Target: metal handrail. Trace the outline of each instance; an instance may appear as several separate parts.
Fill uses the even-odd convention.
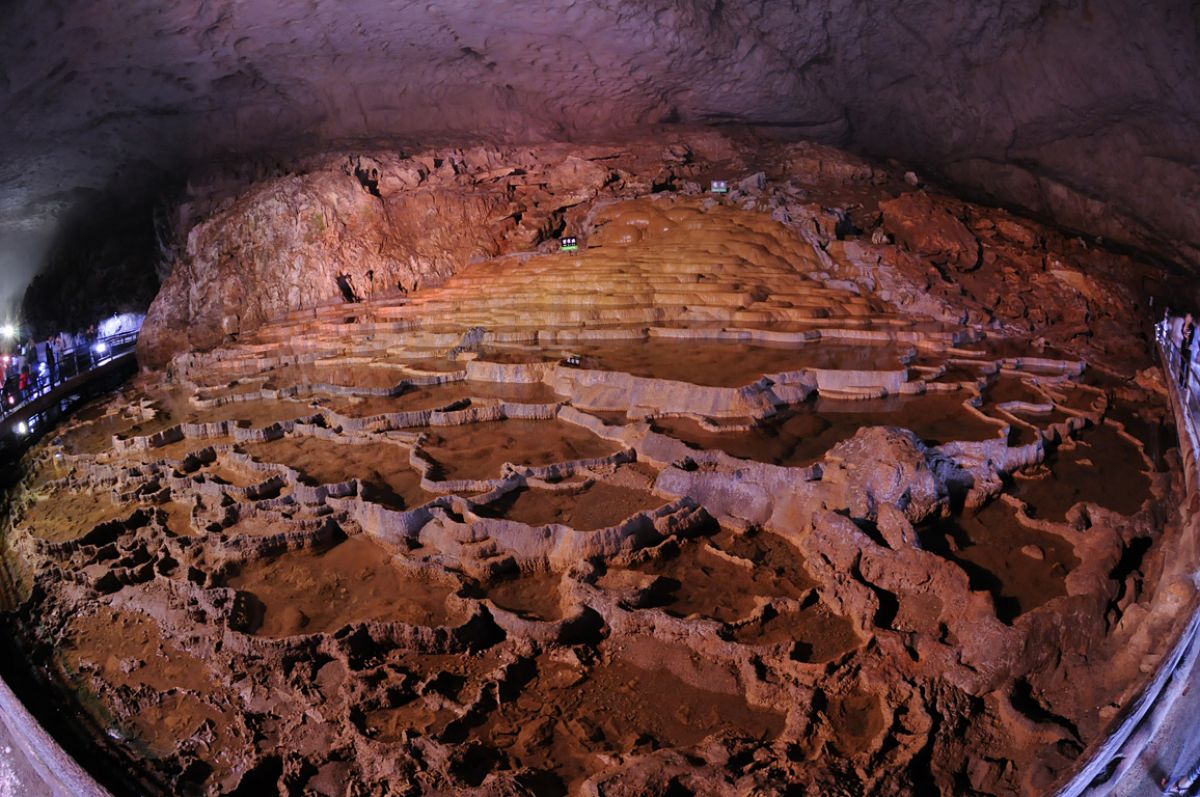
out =
[[[34,378],[32,385],[26,389],[17,401],[8,404],[9,395],[6,391],[0,398],[0,421],[17,412],[33,401],[50,393],[56,388],[77,377],[103,365],[125,352],[135,344],[139,333],[135,330],[98,339],[82,347],[77,345],[60,351],[55,369],[44,373],[30,373]],[[0,379],[0,386],[4,383],[5,379]]]
[[[1156,326],[1158,343],[1168,366],[1168,372],[1165,376],[1176,388],[1179,402],[1183,411],[1181,420],[1191,434],[1193,440],[1200,440],[1200,375],[1197,370],[1200,366],[1196,356],[1200,347],[1200,341],[1196,342],[1190,352],[1191,362],[1187,384],[1180,385],[1178,379],[1181,363],[1182,350],[1175,344],[1171,337],[1169,328],[1163,323]],[[1200,458],[1200,447],[1194,453]]]

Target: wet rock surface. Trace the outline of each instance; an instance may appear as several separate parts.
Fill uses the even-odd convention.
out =
[[[1049,257],[1063,264],[1052,286],[989,303],[983,281],[994,239],[971,231],[1017,223],[1008,214],[904,189],[903,179],[830,151],[785,149],[784,159],[725,198],[701,194],[702,168],[680,153],[668,191],[619,175],[629,195],[581,200],[567,215],[585,246],[575,254],[542,250],[457,264],[429,282],[357,303],[294,307],[264,295],[255,318],[197,348],[177,325],[212,318],[227,299],[203,294],[204,256],[165,289],[145,335],[143,351],[168,363],[77,418],[29,455],[4,538],[13,632],[48,689],[144,791],[161,793],[330,795],[453,794],[1015,794],[1044,793],[1067,774],[1137,693],[1173,633],[1188,586],[1163,574],[1181,533],[1175,514],[1183,488],[1160,385],[1147,375],[1143,343],[1118,327],[1138,302],[1105,271],[1140,267],[1116,254],[1078,250],[1051,229],[1005,238],[1015,273],[1032,280]],[[213,240],[239,217],[230,211],[196,234]],[[849,213],[865,234],[839,241],[836,221]],[[869,243],[870,220],[896,242]],[[956,219],[924,228],[934,207]],[[827,211],[848,194],[875,199]],[[824,177],[796,164],[819,157]],[[266,273],[244,263],[247,286]],[[898,206],[908,226],[888,226]],[[301,274],[325,274],[315,258]]]

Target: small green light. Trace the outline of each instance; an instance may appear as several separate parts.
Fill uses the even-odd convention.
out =
[[[577,251],[579,247],[578,245],[577,238],[572,236],[573,237],[565,237],[560,240],[560,249],[565,252],[572,251]]]

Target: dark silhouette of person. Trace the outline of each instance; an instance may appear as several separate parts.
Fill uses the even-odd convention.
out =
[[[49,383],[54,386],[59,380],[59,363],[60,355],[58,343],[56,338],[52,338],[47,345],[47,359]]]
[[[337,274],[335,279],[345,301],[349,303],[358,303],[360,300],[356,293],[352,284],[350,275],[345,273]]]
[[[1196,328],[1192,314],[1188,313],[1185,317],[1182,333],[1179,383],[1181,387],[1187,388],[1190,374],[1192,351],[1192,346],[1195,338]]]
[[[5,375],[4,385],[3,383],[4,411],[17,404],[18,382],[18,377],[15,367],[10,366]]]

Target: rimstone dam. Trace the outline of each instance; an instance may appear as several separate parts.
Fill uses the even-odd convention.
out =
[[[1194,350],[1184,313],[1200,309],[1200,209],[1195,192],[1200,122],[1178,108],[1199,97],[1195,7],[1170,2],[1128,17],[1122,2],[895,6],[886,24],[855,3],[497,3],[475,8],[399,3],[17,3],[1,49],[0,253],[14,296],[10,338],[42,340],[122,311],[144,316],[126,380],[85,392],[88,375],[39,388],[36,349],[9,340],[5,361],[34,363],[25,414],[7,413],[0,552],[1,795],[170,795],[248,797],[812,795],[906,797],[1194,794],[1200,770],[1196,699],[1200,553]],[[916,31],[939,57],[922,73],[900,55]]]

